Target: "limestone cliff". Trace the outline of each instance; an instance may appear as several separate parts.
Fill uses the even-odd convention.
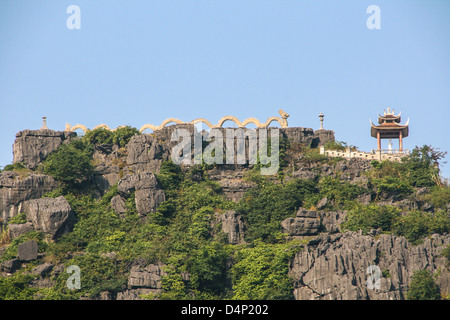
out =
[[[446,260],[441,254],[442,249],[450,243],[450,236],[433,235],[422,244],[415,246],[410,244],[404,238],[391,235],[381,235],[377,237],[363,235],[353,232],[346,232],[332,235],[322,235],[310,241],[304,250],[297,254],[292,262],[290,271],[295,283],[294,295],[296,299],[303,300],[319,299],[332,300],[393,300],[406,299],[407,289],[414,271],[419,270],[427,270],[438,274],[437,281],[442,291],[448,289],[450,284],[450,274]],[[380,282],[376,286],[367,286],[370,276]],[[376,266],[379,271],[378,275],[367,269],[371,266]]]
[[[56,131],[44,129],[40,130],[24,130],[16,134],[16,139],[13,146],[13,163],[24,163],[29,168],[33,169],[47,157],[51,152],[55,150],[63,143],[72,137],[76,136],[76,133],[63,131]]]
[[[318,200],[313,208],[296,208],[292,215],[279,223],[280,231],[289,239],[303,240],[304,246],[289,263],[289,273],[294,287],[293,296],[297,299],[331,299],[335,300],[352,299],[376,300],[385,299],[405,299],[408,286],[414,271],[426,269],[437,275],[435,280],[443,293],[450,291],[450,276],[448,264],[441,251],[450,244],[450,236],[446,234],[435,234],[425,239],[422,244],[414,245],[402,237],[391,234],[380,234],[380,230],[374,230],[372,234],[344,231],[341,226],[346,219],[346,210],[329,210],[331,199],[323,198]],[[0,173],[0,216],[4,232],[13,240],[33,230],[43,233],[49,241],[57,241],[63,235],[71,232],[76,219],[69,204],[63,196],[52,198],[42,198],[45,194],[59,189],[61,184],[52,177],[41,173],[37,169],[50,153],[77,136],[71,133],[47,130],[25,130],[17,134],[13,147],[14,163],[21,163],[28,169],[21,171],[4,171]],[[133,136],[124,149],[113,145],[96,145],[93,157],[94,173],[88,182],[99,198],[113,186],[117,186],[117,193],[110,199],[110,208],[118,215],[124,214],[131,199],[140,218],[144,219],[157,211],[158,207],[167,200],[167,194],[155,176],[160,172],[162,162],[170,159],[172,149],[177,142],[170,141],[174,128],[186,128],[193,137],[199,134],[192,125],[168,126],[154,133]],[[371,168],[370,163],[361,159],[344,159],[334,162],[309,160],[293,149],[293,167],[287,167],[285,180],[300,179],[315,182],[325,177],[336,178],[354,185],[367,186],[368,178],[364,173]],[[128,275],[126,288],[114,293],[106,290],[98,296],[102,299],[141,299],[143,295],[153,295],[162,293],[162,278],[166,276],[165,266],[158,261],[146,262],[138,260],[127,266]],[[202,180],[201,174],[207,174],[209,180],[217,182],[226,198],[236,203],[244,197],[247,191],[255,187],[255,183],[245,177],[252,165],[213,165],[201,173],[190,172],[192,181]],[[233,210],[213,212],[211,220],[211,232],[214,238],[224,234],[230,245],[246,245],[246,226],[241,215]],[[334,139],[334,131],[303,128],[281,128],[279,134],[293,146],[316,147]],[[34,244],[30,244],[32,260],[40,261],[32,274],[41,277],[33,284],[38,287],[51,286],[50,275],[59,275],[63,266],[50,264],[38,254]],[[2,262],[0,266],[1,275],[12,274],[20,269],[25,260],[17,256]],[[369,266],[375,266],[380,270],[379,285],[374,289],[367,285]],[[383,201],[397,207],[420,205],[387,197]],[[374,193],[366,192],[358,195],[357,200],[364,205],[374,201]],[[186,283],[190,281],[189,273],[181,273],[180,281]],[[14,218],[23,215],[23,221],[7,224]],[[0,257],[11,242],[6,241],[0,251]],[[111,259],[117,259],[116,254],[112,252],[104,254]],[[108,239],[113,240],[121,234],[111,234]],[[186,172],[190,169],[183,167]]]

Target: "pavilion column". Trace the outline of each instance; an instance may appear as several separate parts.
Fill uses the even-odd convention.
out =
[[[402,135],[402,131],[400,131],[399,134],[399,151],[402,152],[403,147],[402,140],[403,136]]]
[[[378,150],[381,150],[381,143],[380,132],[381,131],[377,130],[377,142]]]

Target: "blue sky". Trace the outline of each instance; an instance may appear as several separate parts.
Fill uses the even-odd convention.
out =
[[[319,129],[319,112],[325,113],[324,127],[335,131],[336,139],[369,151],[376,148],[376,140],[370,136],[369,117],[375,122],[378,114],[388,107],[402,113],[403,121],[410,117],[410,136],[404,140],[404,149],[428,144],[449,152],[450,64],[450,2],[446,0],[409,1],[356,0],[336,1],[318,0],[266,1],[262,0],[104,1],[58,0],[48,1],[0,0],[0,167],[12,162],[12,145],[17,132],[26,129],[40,129],[44,115],[51,130],[64,130],[66,122],[74,125],[80,123],[90,128],[102,123],[114,128],[120,125],[131,125],[138,128],[147,123],[158,125],[166,118],[174,117],[187,122],[201,116],[215,123],[223,116],[232,114],[242,120],[253,116],[263,121],[283,109],[290,114],[289,125]],[[81,8],[81,30],[69,30],[66,25],[67,7],[74,4]],[[367,29],[367,6],[377,4],[381,10],[381,30]],[[444,177],[450,177],[450,163],[443,168]]]

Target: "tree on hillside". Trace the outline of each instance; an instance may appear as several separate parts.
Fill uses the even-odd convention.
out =
[[[440,171],[439,167],[445,157],[447,152],[438,151],[440,150],[429,145],[425,145],[420,148],[416,146],[408,157],[404,161],[407,170],[406,170],[409,183],[413,186],[418,187],[430,187],[436,185],[440,185],[441,183],[439,175]]]
[[[91,163],[92,153],[92,149],[86,146],[82,141],[77,139],[68,144],[63,144],[55,151],[48,156],[43,165],[43,172],[52,176],[57,180],[63,182],[67,187],[71,188],[76,186],[92,174],[93,170],[93,167]]]
[[[439,288],[434,282],[432,274],[427,270],[418,270],[420,271],[415,271],[412,277],[407,294],[407,300],[440,300],[441,298],[439,291]]]

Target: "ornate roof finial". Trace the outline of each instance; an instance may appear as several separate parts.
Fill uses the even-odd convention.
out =
[[[394,115],[395,111],[394,113],[394,109],[392,109],[389,107],[388,106],[387,111],[385,109],[384,113],[385,117],[387,115]]]

